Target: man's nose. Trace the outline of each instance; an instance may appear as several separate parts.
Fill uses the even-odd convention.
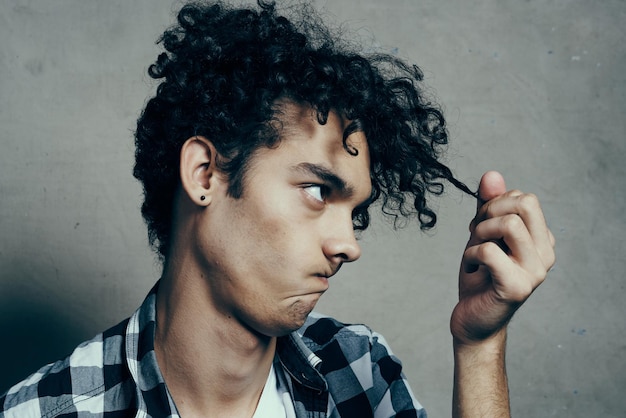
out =
[[[328,226],[328,230],[325,233],[325,237],[323,247],[324,254],[335,263],[349,262],[356,261],[361,255],[361,248],[357,241],[355,236],[351,214],[348,220],[342,218],[341,222],[336,222]]]

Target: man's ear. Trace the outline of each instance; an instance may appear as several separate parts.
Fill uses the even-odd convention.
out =
[[[217,184],[220,180],[219,171],[216,166],[217,152],[212,142],[204,137],[200,136],[195,136],[188,139],[182,146],[180,156],[180,175],[182,187],[184,191],[192,202],[200,206],[206,206],[210,203],[215,192]]]

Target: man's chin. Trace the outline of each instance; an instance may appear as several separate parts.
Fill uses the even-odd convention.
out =
[[[312,312],[315,305],[314,304],[310,307],[305,310],[299,310],[291,314],[289,322],[282,324],[281,328],[276,330],[275,335],[276,337],[280,337],[285,336],[291,333],[300,329],[305,323],[308,318],[309,314]]]

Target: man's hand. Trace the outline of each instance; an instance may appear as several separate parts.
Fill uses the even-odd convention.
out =
[[[505,359],[506,326],[517,309],[543,281],[555,261],[554,238],[547,226],[537,198],[531,194],[526,194],[516,190],[507,191],[503,177],[498,172],[489,172],[482,176],[479,188],[479,199],[476,215],[470,225],[470,238],[462,259],[459,277],[459,301],[452,314],[450,325],[454,341],[455,371],[454,378],[453,417],[484,417],[504,418],[510,415]]]
[[[474,344],[486,340],[504,328],[516,310],[542,282],[555,261],[554,238],[547,226],[537,197],[516,190],[506,191],[504,180],[498,172],[488,172],[481,178],[477,213],[470,225],[470,238],[463,256],[459,277],[459,301],[451,317],[451,332],[458,344]]]

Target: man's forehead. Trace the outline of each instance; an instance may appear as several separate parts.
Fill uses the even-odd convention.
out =
[[[278,128],[279,135],[281,140],[288,139],[291,134],[313,136],[320,125],[318,118],[318,112],[310,106],[302,105],[289,101],[281,101],[276,104],[274,118],[277,122],[275,126]],[[330,119],[334,112],[330,112],[327,119]]]
[[[341,148],[351,154],[351,150],[356,149],[360,152],[368,152],[366,136],[361,132],[356,132],[352,134],[344,140],[344,134],[351,121],[340,115],[335,110],[330,110],[325,119],[325,123],[320,123],[318,111],[309,106],[295,103],[287,100],[277,102],[275,117],[276,122],[274,126],[277,128],[280,141],[288,140],[294,137],[303,137],[313,139],[317,137],[325,139],[326,145],[330,148]]]

